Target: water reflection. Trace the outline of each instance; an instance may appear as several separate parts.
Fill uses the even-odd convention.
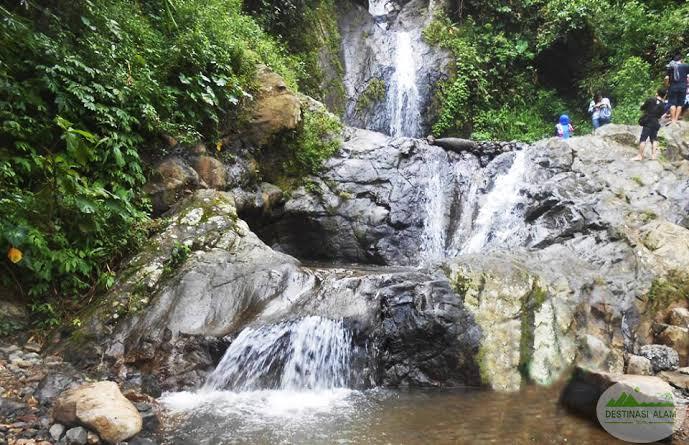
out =
[[[165,396],[162,401],[172,410],[170,415],[175,426],[166,432],[165,443],[177,445],[270,444],[549,444],[621,444],[593,423],[571,415],[556,404],[560,388],[547,389],[530,387],[517,394],[500,394],[486,391],[466,390],[393,391],[385,390],[360,391],[338,390],[317,392],[259,391],[251,393],[182,393]]]

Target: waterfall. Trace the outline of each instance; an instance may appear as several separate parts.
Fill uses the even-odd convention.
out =
[[[461,249],[461,253],[477,253],[483,250],[486,246],[491,245],[505,246],[516,233],[516,228],[524,221],[517,211],[517,207],[520,201],[520,189],[526,168],[526,151],[517,151],[515,155],[511,166],[506,174],[498,176],[491,191],[484,198],[483,203],[474,222],[474,229],[470,237]]]
[[[369,4],[368,8],[369,14],[375,18],[384,16],[388,14],[392,11],[392,5],[390,4],[390,0],[369,0]]]
[[[420,136],[420,121],[419,98],[416,75],[417,68],[412,45],[412,39],[410,33],[406,31],[395,31],[394,66],[395,72],[391,80],[391,86],[388,101],[388,109],[390,117],[390,127],[389,131],[391,136],[403,136],[416,137]]]
[[[421,257],[426,261],[430,262],[443,259],[445,257],[446,235],[447,227],[448,223],[447,212],[449,205],[447,201],[448,185],[445,179],[444,174],[443,164],[447,164],[447,160],[437,159],[427,163],[427,174],[428,181],[425,189],[424,206],[425,219],[424,224],[422,248]]]
[[[209,377],[203,389],[210,390],[218,390],[249,391],[267,389],[300,390],[315,390],[346,387],[349,379],[352,344],[352,334],[344,325],[342,320],[335,321],[315,316],[309,316],[301,319],[257,327],[249,327],[243,330],[231,344],[214,372]]]

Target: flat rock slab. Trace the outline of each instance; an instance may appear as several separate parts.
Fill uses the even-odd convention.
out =
[[[664,371],[659,374],[659,377],[666,381],[671,385],[679,389],[685,390],[689,390],[689,375],[681,372],[673,371]]]

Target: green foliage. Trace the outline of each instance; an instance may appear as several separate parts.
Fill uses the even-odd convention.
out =
[[[310,96],[333,105],[338,112],[343,111],[345,96],[344,85],[342,81],[344,70],[340,58],[340,36],[337,24],[337,13],[334,0],[244,0],[244,8],[254,16],[264,29],[286,45],[289,51],[299,63],[298,82],[300,89]]]
[[[0,338],[9,336],[14,334],[24,329],[25,328],[24,324],[20,322],[15,319],[8,317],[3,316],[5,315],[0,315]]]
[[[288,166],[288,170],[294,171],[296,176],[318,173],[324,161],[333,156],[342,145],[341,133],[342,126],[338,118],[324,110],[306,110],[304,116],[303,129],[297,133],[296,138],[290,145],[293,152],[293,159]]]
[[[665,74],[665,65],[675,51],[689,48],[689,3],[666,0],[621,2],[616,0],[517,0],[506,3],[496,0],[464,0],[452,20],[444,15],[437,16],[423,33],[428,41],[450,50],[454,56],[456,72],[451,80],[441,87],[439,94],[440,116],[433,129],[436,135],[458,134],[486,139],[514,138],[531,140],[542,134],[551,134],[558,115],[566,112],[573,118],[578,135],[590,128],[589,117],[585,112],[594,92],[601,91],[611,98],[614,107],[613,122],[635,124],[639,116],[639,106],[659,86]],[[565,64],[578,67],[571,79],[548,79],[543,66]],[[565,100],[551,100],[549,106],[538,99],[544,95]],[[547,86],[548,82],[557,84],[558,92]]]
[[[190,246],[177,242],[173,246],[171,253],[170,259],[165,265],[172,270],[176,269],[182,265],[186,260],[191,252]]]
[[[653,314],[668,307],[674,302],[686,301],[689,300],[689,274],[685,271],[672,270],[664,277],[659,278],[654,281],[647,295],[650,312]]]
[[[525,100],[508,105],[499,109],[490,109],[477,111],[474,121],[472,137],[478,140],[488,140],[492,139],[505,140],[520,140],[528,142],[532,142],[555,135],[555,123],[558,117],[567,107],[563,100],[558,97],[554,91],[546,90],[539,90],[535,96],[529,101]],[[580,134],[586,131],[587,125],[583,122],[574,122],[575,134]]]
[[[303,121],[298,129],[279,136],[272,145],[273,149],[269,150],[263,150],[259,155],[262,175],[264,179],[277,185],[282,189],[288,192],[301,185],[309,186],[310,182],[308,176],[319,172],[325,160],[333,156],[342,145],[342,125],[339,118],[321,107],[316,106],[303,110]]]
[[[153,147],[162,133],[183,141],[214,141],[231,129],[257,86],[254,79],[256,63],[264,63],[284,77],[289,85],[295,87],[301,63],[291,56],[250,17],[244,14],[239,0],[156,0],[146,1],[102,0],[51,1],[47,2],[6,2],[0,8],[0,208],[0,250],[3,254],[1,285],[14,287],[24,298],[35,300],[34,310],[47,328],[63,314],[59,301],[77,301],[113,284],[113,269],[121,257],[145,239],[148,205],[140,190],[145,178],[140,155],[157,156],[155,152],[145,153],[144,147]],[[20,250],[24,257],[14,265],[3,257],[11,246]]]
[[[356,106],[356,110],[359,112],[366,110],[385,99],[386,91],[386,86],[383,79],[375,78],[368,83],[365,89],[358,98]]]

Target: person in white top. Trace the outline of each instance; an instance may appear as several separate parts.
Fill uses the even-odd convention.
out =
[[[599,92],[595,94],[593,99],[590,103],[588,111],[592,116],[592,122],[594,131],[598,129],[598,128],[611,122],[612,114],[612,108],[610,100]]]

